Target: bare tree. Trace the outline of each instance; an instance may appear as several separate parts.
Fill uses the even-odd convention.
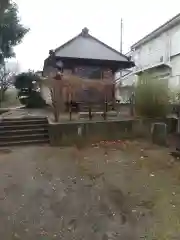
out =
[[[0,105],[4,99],[4,95],[6,90],[11,86],[12,86],[14,77],[14,73],[9,70],[6,69],[5,65],[1,67],[0,70]]]

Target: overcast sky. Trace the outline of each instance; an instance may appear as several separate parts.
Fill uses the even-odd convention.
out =
[[[177,14],[180,8],[180,4],[178,0],[165,1],[163,0],[107,0],[27,0],[16,0],[19,7],[19,13],[23,24],[31,29],[20,45],[15,48],[17,60],[20,66],[21,71],[29,69],[38,70],[42,70],[44,60],[48,55],[49,50],[59,46],[81,32],[82,28],[86,27],[89,29],[89,33],[119,51],[120,45],[120,19],[123,18],[124,29],[123,30],[123,54],[129,51],[131,45],[150,32]]]

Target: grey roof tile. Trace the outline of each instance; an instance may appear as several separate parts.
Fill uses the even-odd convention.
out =
[[[55,53],[56,57],[80,58],[85,59],[108,60],[121,62],[121,61],[125,62],[129,61],[128,57],[124,55],[92,36],[88,33],[88,29],[84,28],[81,33],[72,39],[55,50]]]

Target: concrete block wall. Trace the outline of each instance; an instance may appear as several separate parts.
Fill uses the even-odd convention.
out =
[[[49,130],[50,144],[53,146],[72,146],[76,144],[84,144],[82,145],[93,143],[100,141],[106,140],[113,141],[111,140],[127,139],[140,138],[144,137],[147,138],[151,138],[151,128],[153,123],[158,122],[163,122],[167,123],[168,127],[168,131],[171,132],[171,119],[167,120],[168,119],[135,119],[137,120],[121,121],[114,120],[100,121],[87,121],[63,123],[54,124],[49,124]]]

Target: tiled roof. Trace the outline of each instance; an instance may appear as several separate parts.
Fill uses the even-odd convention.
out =
[[[89,34],[87,28],[84,28],[81,33],[55,50],[55,56],[57,57],[78,58],[86,59],[107,60],[121,62],[121,61],[125,62],[129,62],[129,58],[97,39]]]

